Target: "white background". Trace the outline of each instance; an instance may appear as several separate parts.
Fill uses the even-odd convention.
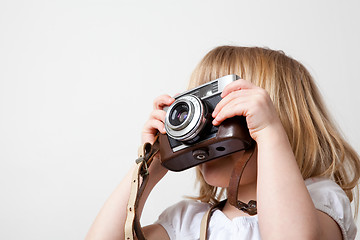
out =
[[[213,47],[225,44],[268,47],[283,50],[289,55],[300,61],[310,70],[318,84],[328,106],[349,142],[360,152],[359,74],[360,38],[360,2],[352,0],[250,1],[160,1],[58,0],[54,1],[16,0],[0,0],[0,239],[83,239],[93,220],[106,199],[134,162],[140,140],[140,131],[151,110],[153,98],[164,93],[173,94],[184,91],[191,72],[200,59]],[[146,205],[142,221],[145,225],[153,222],[164,208],[180,200],[182,196],[195,194],[193,169],[182,173],[170,173],[155,189]]]

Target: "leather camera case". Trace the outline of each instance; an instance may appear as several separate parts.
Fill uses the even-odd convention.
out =
[[[254,144],[254,140],[250,136],[246,123],[245,117],[232,117],[234,118],[227,119],[219,125],[218,130],[213,138],[210,138],[200,142],[190,145],[183,149],[173,152],[169,142],[168,136],[165,134],[160,134],[159,139],[160,146],[161,164],[166,168],[173,171],[182,171],[208,161],[228,155],[238,151],[244,150],[249,148]]]

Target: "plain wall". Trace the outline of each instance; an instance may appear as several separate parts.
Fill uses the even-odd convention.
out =
[[[271,1],[162,1],[58,0],[54,1],[16,0],[1,0],[0,5],[0,239],[83,239],[95,217],[106,199],[134,162],[140,142],[140,132],[151,111],[153,98],[164,93],[172,95],[185,90],[187,81],[194,67],[204,55],[215,46],[227,44],[268,47],[281,50],[303,63],[313,75],[324,97],[329,109],[345,136],[355,149],[360,152],[359,74],[360,36],[360,2],[354,0],[342,1],[338,0],[298,1],[279,0]],[[180,173],[169,173],[152,193],[145,207],[142,224],[152,223],[164,208],[182,199],[183,195],[194,195],[194,170],[190,170]]]

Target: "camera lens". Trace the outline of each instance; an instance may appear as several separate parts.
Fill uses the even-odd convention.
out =
[[[171,113],[170,122],[173,126],[178,126],[180,125],[187,119],[189,110],[189,106],[185,103],[179,103],[178,105],[174,107]]]
[[[185,95],[178,98],[169,108],[166,115],[165,120],[165,128],[167,133],[170,137],[179,141],[187,141],[193,139],[200,132],[204,125],[206,121],[204,111],[204,107],[201,101],[198,97],[191,95]]]

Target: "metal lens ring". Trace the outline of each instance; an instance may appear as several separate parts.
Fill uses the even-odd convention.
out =
[[[204,106],[199,98],[193,95],[186,95],[177,99],[169,108],[166,115],[165,120],[165,128],[168,135],[173,138],[180,141],[186,141],[194,138],[201,129],[205,122],[204,110]]]
[[[187,126],[188,126],[192,119],[194,114],[194,106],[192,102],[187,100],[188,99],[181,99],[180,101],[176,100],[172,106],[168,111],[169,113],[169,117],[167,118],[169,127],[174,130],[179,130],[183,129]]]

